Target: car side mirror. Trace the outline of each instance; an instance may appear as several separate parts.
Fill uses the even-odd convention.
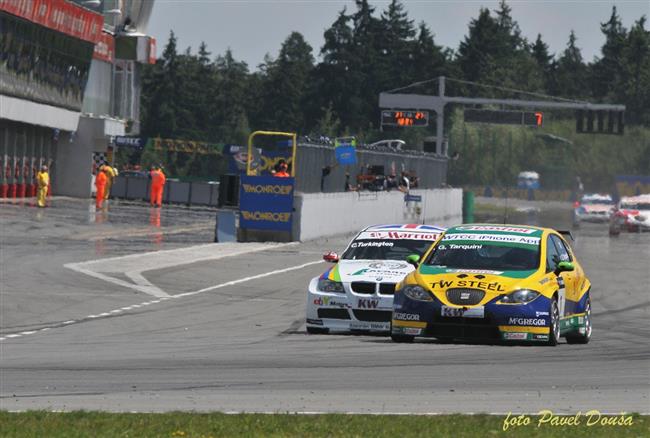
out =
[[[418,267],[420,259],[420,256],[416,254],[411,254],[413,255],[409,255],[406,259],[407,263],[411,264],[412,265],[416,268]]]
[[[567,261],[563,261],[558,263],[556,268],[555,273],[559,275],[562,272],[571,272],[575,270],[575,267],[573,263]]]
[[[337,253],[332,251],[329,251],[323,255],[323,260],[330,263],[336,263],[339,261],[339,257]]]

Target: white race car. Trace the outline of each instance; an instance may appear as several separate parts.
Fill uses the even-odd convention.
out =
[[[634,232],[641,231],[650,231],[650,194],[643,194],[641,195],[621,198],[620,202],[610,221],[610,234],[618,234],[622,231]]]
[[[340,258],[335,252],[327,252],[323,258],[335,265],[310,281],[307,295],[306,328],[308,333],[328,333],[332,331],[365,331],[390,333],[390,325],[395,285],[415,268],[405,261],[409,255],[414,254],[421,256],[442,233],[444,228],[426,225],[408,224],[404,225],[381,225],[368,227],[360,232],[350,243]]]
[[[574,226],[578,226],[582,222],[605,223],[609,222],[615,208],[615,204],[611,196],[607,194],[585,194],[580,201],[575,203],[574,208]]]

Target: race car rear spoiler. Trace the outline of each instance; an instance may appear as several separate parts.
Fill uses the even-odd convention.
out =
[[[575,241],[575,240],[570,230],[557,230],[559,234],[560,234],[564,237],[570,239],[571,241]]]

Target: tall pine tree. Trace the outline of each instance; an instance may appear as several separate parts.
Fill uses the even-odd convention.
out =
[[[584,98],[588,97],[589,93],[587,81],[587,66],[584,64],[581,51],[576,45],[577,39],[575,32],[571,30],[566,48],[558,60],[557,72],[558,90],[558,94],[563,97],[576,98]]]
[[[262,90],[264,113],[262,119],[265,129],[272,129],[286,131],[296,131],[303,132],[307,130],[307,123],[304,117],[307,94],[313,63],[312,47],[305,41],[303,36],[297,32],[292,32],[282,44],[277,60],[267,65],[267,75],[262,84]]]
[[[623,64],[622,60],[623,54],[623,50],[626,44],[627,33],[617,12],[616,6],[613,6],[611,15],[608,21],[601,24],[601,30],[605,37],[605,42],[601,50],[603,56],[594,63],[592,70],[592,94],[597,98],[612,97],[613,89],[616,84],[620,83],[621,79]]]

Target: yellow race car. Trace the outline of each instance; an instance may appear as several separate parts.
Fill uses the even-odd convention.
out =
[[[391,325],[391,336],[394,342],[411,342],[416,336],[437,338],[441,340],[464,339],[477,339],[495,341],[537,342],[555,346],[562,336],[570,343],[589,343],[592,331],[590,292],[591,285],[568,243],[560,233],[552,229],[517,225],[469,224],[449,228],[420,259],[416,254],[406,260],[417,268],[396,286]]]

